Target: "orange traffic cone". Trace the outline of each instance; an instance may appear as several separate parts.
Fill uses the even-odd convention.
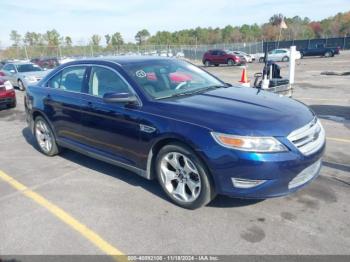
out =
[[[250,87],[250,83],[247,76],[247,72],[246,67],[244,67],[242,73],[241,80],[238,82],[242,83],[240,84],[246,87]]]

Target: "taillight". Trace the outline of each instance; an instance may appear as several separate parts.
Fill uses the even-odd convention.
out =
[[[5,73],[0,71],[0,76],[6,76],[6,74]]]

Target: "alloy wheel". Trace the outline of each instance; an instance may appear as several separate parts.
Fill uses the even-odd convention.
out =
[[[36,122],[35,129],[35,133],[38,144],[42,150],[46,153],[48,153],[51,151],[53,144],[53,137],[50,130],[45,122],[41,120],[39,120]]]
[[[20,80],[18,80],[18,84],[19,90],[24,91],[25,89],[23,82]]]
[[[168,152],[161,160],[160,168],[161,180],[162,184],[163,182],[164,187],[171,196],[179,201],[184,203],[188,203],[192,202],[196,200],[200,194],[201,190],[201,180],[198,169],[192,161],[188,157],[181,153],[175,152]]]

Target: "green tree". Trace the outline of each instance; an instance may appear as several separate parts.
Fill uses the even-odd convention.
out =
[[[12,30],[10,33],[10,39],[13,43],[13,46],[19,46],[20,41],[21,43],[22,37],[16,30]]]
[[[135,35],[135,39],[139,45],[141,45],[147,41],[150,36],[150,34],[148,30],[146,29],[144,29],[140,31]]]
[[[124,42],[124,41],[121,34],[118,32],[117,32],[113,34],[111,38],[111,43],[113,47],[118,47],[118,48],[125,43]]]
[[[100,44],[101,38],[102,37],[96,34],[94,34],[93,36],[92,34],[91,40],[92,41],[90,41],[93,46],[99,46]]]
[[[110,45],[111,37],[109,34],[107,34],[103,37],[105,37],[105,41],[107,46],[109,46]]]
[[[43,37],[46,42],[48,46],[58,46],[60,43],[61,38],[59,32],[58,34],[57,30],[53,29],[46,32]]]
[[[73,46],[72,45],[72,38],[70,36],[66,36],[65,39],[65,45],[69,47]]]

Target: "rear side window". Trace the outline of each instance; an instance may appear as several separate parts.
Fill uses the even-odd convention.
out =
[[[103,67],[94,66],[91,71],[89,83],[89,94],[100,97],[103,97],[107,93],[130,93],[130,90],[127,84],[118,74],[111,70]]]
[[[76,67],[73,67],[62,70],[60,73],[51,78],[48,82],[47,86],[52,88],[65,90],[73,92],[81,92],[83,87],[84,80],[86,71],[86,67],[84,66],[80,66]]]

